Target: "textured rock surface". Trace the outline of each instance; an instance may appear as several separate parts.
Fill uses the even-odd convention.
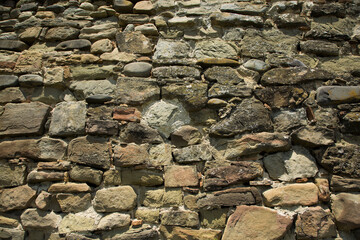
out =
[[[265,207],[253,206],[238,206],[233,214],[229,218],[224,232],[223,239],[238,239],[238,236],[242,236],[243,239],[281,239],[289,228],[292,223],[292,219],[279,213],[274,210]]]
[[[96,211],[101,212],[110,212],[130,210],[136,206],[136,198],[137,196],[133,189],[129,186],[121,186],[117,187],[113,187],[106,189],[104,189],[97,191],[94,201],[94,207]]]
[[[332,195],[331,198],[332,203],[331,205],[336,221],[337,226],[342,229],[346,230],[350,230],[358,228],[360,224],[359,213],[359,200],[360,196],[359,194],[343,193],[338,193],[340,194]]]
[[[195,166],[179,166],[175,165],[173,166],[169,166],[165,167],[165,175],[164,173],[165,185],[167,187],[173,187],[192,186],[197,186],[198,184],[198,177],[197,173],[196,168]]]
[[[0,212],[4,212],[16,209],[23,209],[27,208],[36,195],[36,191],[31,188],[27,185],[17,187],[13,188],[4,189],[0,191]]]

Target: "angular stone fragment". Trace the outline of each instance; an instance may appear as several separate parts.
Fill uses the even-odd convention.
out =
[[[241,205],[250,205],[261,204],[262,202],[261,196],[259,191],[254,187],[238,187],[212,193],[198,199],[196,203],[198,208],[202,208],[211,209],[222,207],[229,207]]]
[[[111,95],[114,91],[116,86],[115,81],[105,80],[88,80],[84,81],[79,81],[73,82],[70,86],[70,88],[74,93],[77,99],[81,100],[89,97],[98,95],[99,96],[100,94],[108,96]]]
[[[146,102],[153,100],[158,100],[160,97],[160,89],[156,81],[152,79],[141,78],[137,78],[119,78],[117,82],[116,88],[115,95],[118,98],[119,102],[132,105],[140,105]]]
[[[27,229],[47,230],[47,231],[55,229],[57,227],[61,220],[61,216],[56,214],[53,212],[47,212],[31,208],[26,210],[25,210],[20,217],[23,226]]]
[[[173,160],[171,146],[170,144],[160,143],[162,144],[154,145],[149,149],[149,157],[150,157],[149,161],[149,165],[154,166],[163,166],[170,165],[172,162],[172,158]]]
[[[308,27],[308,23],[305,17],[301,16],[297,15],[299,14],[289,13],[285,13],[283,14],[279,14],[274,16],[274,21],[278,28],[295,28]]]
[[[97,137],[88,136],[86,137],[82,137],[76,138],[70,141],[68,149],[68,157],[71,162],[73,162],[90,166],[103,169],[109,169],[110,165],[110,161],[109,146],[106,139]]]
[[[258,163],[254,162],[247,162],[243,161],[245,162],[240,162],[230,166],[217,167],[206,170],[205,175],[205,180],[204,187],[206,191],[220,189],[227,186],[235,184],[247,182],[263,175],[263,170],[262,166]]]
[[[143,119],[148,123],[150,127],[152,127],[156,129],[163,135],[167,138],[169,137],[171,132],[177,128],[190,122],[190,118],[188,114],[181,104],[177,102],[169,102],[161,100],[161,101],[156,102],[149,107],[144,114]]]
[[[237,55],[237,51],[236,47],[230,44],[223,40],[218,39],[215,39],[211,40],[205,40],[198,42],[195,44],[194,53],[194,57],[199,59],[204,58],[209,58],[213,57],[224,58],[236,59]]]
[[[272,119],[274,123],[274,125],[275,131],[280,132],[290,132],[294,129],[296,129],[307,124],[306,110],[303,108],[299,109],[297,109],[289,111],[283,111],[273,112],[272,115]]]
[[[103,172],[100,170],[96,170],[89,167],[81,166],[79,165],[75,165],[69,172],[70,178],[75,181],[78,182],[84,182],[96,185],[100,185],[102,178]]]
[[[136,55],[131,53],[121,52],[119,52],[118,48],[114,48],[114,49],[112,52],[106,53],[101,54],[100,59],[106,62],[115,62],[128,63],[133,61],[136,60]]]
[[[38,158],[40,159],[52,161],[61,160],[64,156],[67,149],[67,143],[64,141],[60,139],[56,139],[47,137],[42,137],[37,143],[40,150],[40,154]]]
[[[22,51],[21,55],[19,57],[16,62],[16,65],[14,69],[14,72],[19,73],[32,73],[41,71],[42,65],[42,59],[43,53],[39,51],[31,50],[27,50],[29,51]]]
[[[13,87],[18,86],[18,77],[14,75],[0,75],[0,90],[8,87]]]
[[[35,74],[26,74],[19,77],[19,83],[21,87],[34,87],[43,85],[43,77],[40,76]]]
[[[129,144],[125,146],[115,146],[114,151],[114,165],[116,166],[123,167],[127,167],[144,164],[149,160],[149,156],[148,152],[147,145],[139,145],[132,143]]]
[[[194,145],[178,149],[174,149],[173,151],[173,155],[175,159],[176,162],[181,163],[197,162],[202,161],[208,161],[212,160],[212,154],[210,149],[208,145],[204,144],[200,144],[198,145]]]
[[[166,166],[165,169],[165,173],[164,177],[165,181],[165,187],[174,187],[193,186],[197,186],[198,184],[198,178],[197,173],[196,166],[180,166],[174,165],[172,166]]]
[[[305,35],[306,38],[318,39],[335,40],[339,41],[346,40],[350,39],[352,31],[352,28],[355,26],[356,22],[348,18],[343,18],[345,19],[338,19],[338,21],[327,21],[321,22],[313,21],[311,24],[311,30],[307,31]]]
[[[151,226],[147,224],[145,224],[140,227],[133,227],[128,230],[124,232],[124,230],[122,229],[110,231],[103,234],[103,239],[107,240],[114,239],[121,240],[138,239],[155,240],[159,239],[158,232]]]
[[[97,230],[103,230],[101,231],[107,230],[111,230],[117,228],[125,227],[130,225],[131,219],[130,221],[130,216],[129,214],[113,213],[103,217],[100,221],[97,227]]]
[[[156,51],[154,52],[153,59],[161,59],[186,58],[189,56],[190,50],[190,46],[188,43],[181,41],[177,41],[164,39],[160,39],[157,43],[156,48],[155,46]]]
[[[272,108],[279,108],[299,105],[308,97],[308,93],[302,88],[298,87],[286,86],[275,86],[273,87],[268,87],[260,89],[255,89],[254,92],[256,96],[257,97],[263,102],[267,104]]]
[[[140,32],[146,36],[158,36],[159,34],[159,33],[155,25],[151,23],[147,23],[147,24],[140,25],[135,27],[135,31],[139,31]],[[145,1],[148,2],[150,1]]]
[[[249,86],[248,88],[245,84],[232,85],[228,85],[215,83],[208,91],[208,97],[215,98],[229,98],[233,97],[246,98],[251,96],[252,90]]]
[[[144,194],[143,199],[141,199],[141,203],[143,206],[155,208],[159,208],[163,206],[163,202],[164,194],[165,193],[164,189],[158,189],[154,190],[147,190]]]
[[[334,218],[329,209],[325,210],[318,206],[319,207],[313,207],[309,208],[304,212],[298,215],[296,221],[296,227],[295,231],[298,238],[301,239],[318,239],[336,237],[336,229],[335,222]]]
[[[105,189],[98,190],[96,193],[93,205],[95,210],[98,212],[108,212],[123,211],[132,210],[136,205],[136,200],[137,196],[132,187],[128,186],[121,186],[117,187],[113,187]]]
[[[150,77],[151,73],[152,65],[148,63],[144,62],[136,62],[132,63],[126,64],[123,70],[125,75],[131,77]]]
[[[27,177],[27,182],[31,183],[48,182],[52,182],[63,181],[64,179],[64,172],[43,171],[40,171],[34,170],[30,172]]]
[[[303,184],[293,184],[268,190],[263,193],[265,205],[270,207],[281,206],[290,206],[299,205],[310,206],[318,203],[318,189],[316,185],[312,183],[307,183]]]
[[[341,131],[345,133],[349,133],[358,135],[360,132],[359,128],[360,124],[360,112],[352,112],[348,113],[343,116],[340,116],[343,118],[341,118],[343,125],[341,129]]]
[[[233,240],[237,239],[240,235],[242,239],[251,240],[261,240],[282,239],[286,233],[286,232],[291,226],[292,222],[292,218],[277,212],[277,211],[265,207],[255,206],[238,206],[233,214],[229,218],[225,229],[224,234],[222,239]]]
[[[290,149],[291,145],[290,138],[288,135],[281,133],[275,133],[261,132],[263,133],[249,134],[245,135],[239,139],[229,141],[226,145],[226,149],[224,155],[227,159],[231,160],[235,160],[244,156],[251,155],[255,155],[259,153],[266,152],[268,153],[280,151],[286,151]]]
[[[167,99],[171,99],[175,98],[185,103],[185,107],[190,111],[195,111],[200,109],[204,107],[207,101],[207,93],[208,85],[204,83],[190,83],[192,84],[182,85],[178,85],[174,84],[162,87],[162,94],[163,98]]]
[[[313,54],[324,57],[331,56],[338,56],[339,54],[339,50],[338,46],[334,43],[318,40],[307,40],[309,41],[300,42],[300,48],[304,53]]]
[[[129,107],[117,107],[119,108],[115,108],[113,112],[113,119],[115,120],[133,122],[140,122],[141,118],[141,113],[137,108]]]
[[[331,208],[336,220],[336,224],[339,229],[347,231],[359,228],[360,224],[360,194],[356,193],[353,194],[349,193],[339,193],[331,196]]]
[[[26,165],[22,165],[10,164],[5,161],[1,161],[0,164],[0,186],[1,188],[6,187],[15,187],[24,184],[26,172]]]
[[[27,185],[23,185],[18,187],[5,189],[0,190],[0,212],[5,212],[17,209],[23,209],[27,208],[36,195],[36,191],[31,188]]]
[[[275,180],[288,181],[293,181],[299,178],[310,178],[315,176],[318,171],[315,160],[308,151],[304,148],[297,146],[293,146],[293,151],[285,152],[281,152],[269,155],[264,158],[264,164],[266,169],[269,173],[270,177]]]
[[[112,65],[103,65],[105,66],[99,65],[88,65],[84,66],[71,66],[71,68],[70,68],[72,76],[74,80],[98,80],[110,77],[114,74],[114,66]]]
[[[360,87],[356,86],[323,86],[317,89],[317,94],[316,98],[318,103],[324,105],[340,104],[341,103],[359,102],[360,100]]]
[[[225,4],[221,5],[220,11],[225,12],[236,13],[240,14],[257,16],[257,15],[261,16],[265,14],[265,13],[268,8],[266,5],[256,4],[250,4],[243,2],[236,2],[238,3],[233,3]]]
[[[59,50],[64,51],[77,49],[82,50],[89,50],[91,46],[91,42],[89,40],[83,39],[78,39],[74,40],[68,40],[60,43],[56,46],[55,50]]]
[[[340,176],[334,175],[333,175],[331,179],[331,190],[337,192],[360,192],[360,179],[352,178],[345,178]]]
[[[83,27],[80,32],[79,38],[84,39],[86,39],[92,42],[99,40],[108,38],[109,39],[114,39],[116,34],[118,31],[118,24],[113,22],[108,23],[98,24],[88,27]]]
[[[78,29],[70,27],[56,27],[50,29],[46,32],[45,39],[47,41],[63,41],[67,40],[76,39],[78,36],[80,32]]]
[[[128,185],[152,186],[157,186],[162,185],[164,181],[163,178],[163,173],[158,171],[146,170],[129,170],[125,169],[121,172],[122,182],[123,184]]]
[[[218,82],[216,83],[233,85],[241,83],[245,82],[244,81],[244,80],[236,70],[230,67],[222,67],[216,66],[206,70],[204,73],[205,78],[209,81]]]
[[[263,20],[261,17],[257,16],[251,16],[239,14],[229,13],[224,12],[220,13],[212,13],[210,17],[212,24],[220,26],[235,27],[239,26],[244,27],[248,26],[257,27],[262,27],[263,25]]]
[[[153,69],[152,74],[153,77],[158,78],[173,78],[178,79],[176,78],[185,79],[200,79],[200,73],[199,69],[193,67],[187,66],[161,66],[163,67],[158,67]]]
[[[117,121],[101,120],[95,120],[91,119],[86,122],[86,131],[88,134],[95,135],[117,135],[118,131],[118,123]]]
[[[36,102],[32,102],[30,103],[23,103],[17,104],[9,103],[4,106],[4,111],[0,117],[0,136],[22,136],[31,134],[34,135],[41,135],[43,132],[44,124],[46,120],[49,110],[49,106],[42,103]]]
[[[345,16],[345,8],[343,4],[339,3],[327,3],[325,4],[315,4],[311,6],[311,17],[318,17],[330,15],[333,15],[337,17],[341,18]]]
[[[189,211],[181,211],[177,210],[179,211],[164,211],[160,212],[160,218],[162,225],[179,226],[190,227],[194,227],[198,226],[199,222],[199,217],[197,212]]]
[[[333,78],[332,74],[324,70],[317,69],[295,68],[275,68],[268,71],[262,76],[261,81],[262,85],[291,85],[314,81],[324,81],[329,80]]]
[[[359,164],[360,160],[359,153],[360,155],[360,150],[358,145],[349,144],[347,145],[337,144],[328,148],[324,154],[322,159],[320,163],[325,168],[332,173],[338,175],[356,178],[360,178],[360,168]]]
[[[201,139],[201,135],[198,129],[189,125],[184,125],[186,126],[183,126],[178,129],[171,134],[171,143],[177,147],[183,147],[200,143]]]
[[[163,141],[158,131],[152,128],[147,125],[134,122],[130,122],[126,124],[126,126],[120,131],[120,136],[122,140],[129,143],[133,142],[137,144],[150,143],[159,143],[163,142]]]
[[[29,48],[28,47],[24,42],[16,40],[5,40],[1,39],[0,42],[0,49],[3,50],[17,51],[20,52],[25,50]]]
[[[310,126],[308,125],[294,132],[293,131],[292,138],[293,142],[308,147],[313,147],[326,146],[333,145],[334,143],[335,136],[334,131],[331,130],[327,128],[316,127]]]
[[[153,223],[158,223],[159,221],[160,212],[159,209],[142,208],[138,208],[135,213],[135,217],[144,221],[144,222]]]
[[[73,193],[90,192],[91,190],[91,188],[85,183],[74,183],[69,182],[65,183],[55,183],[50,186],[48,190],[51,193],[58,193],[56,192],[63,193]]]
[[[64,193],[58,193],[60,194],[56,194],[56,199],[60,206],[62,212],[81,212],[87,209],[91,204],[91,194],[89,193],[80,193],[76,194]]]
[[[120,51],[131,53],[144,54],[151,54],[153,46],[151,42],[147,37],[142,34],[138,32],[121,32],[116,34],[116,39],[117,45]]]
[[[86,107],[86,102],[63,102],[58,104],[57,104],[53,112],[49,130],[49,134],[52,136],[70,136],[84,133],[85,129]]]
[[[272,125],[268,111],[261,102],[253,98],[249,99],[245,99],[238,105],[233,113],[228,117],[217,123],[211,127],[210,132],[212,135],[221,136],[231,136],[242,133],[248,131],[257,132],[268,131],[272,130]]]

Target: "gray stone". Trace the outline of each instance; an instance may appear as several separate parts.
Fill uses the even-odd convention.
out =
[[[144,24],[149,22],[149,16],[146,14],[123,14],[119,15],[119,22],[120,26],[126,26],[132,24],[136,25],[140,24]],[[136,33],[135,31],[134,33]],[[129,32],[130,34],[130,31]]]
[[[156,130],[152,128],[147,125],[134,122],[129,122],[120,132],[120,136],[122,140],[129,143],[133,142],[137,144],[150,143],[159,143],[163,142],[163,141],[157,130]]]
[[[27,74],[19,77],[19,83],[21,87],[33,87],[42,86],[43,84],[43,77],[40,76],[35,74]]]
[[[130,216],[129,214],[113,213],[103,217],[100,221],[97,227],[97,230],[103,230],[101,231],[108,230],[112,230],[112,229],[125,227],[130,225],[131,219],[130,221]]]
[[[238,3],[233,3],[225,4],[221,5],[220,9],[222,12],[226,12],[242,14],[247,15],[252,15],[256,16],[257,15],[261,16],[264,15],[268,8],[266,5],[256,4],[250,4],[243,2],[236,2]]]
[[[308,25],[306,18],[297,14],[291,13],[285,13],[283,14],[275,15],[274,17],[274,21],[278,28],[294,28],[307,27]]]
[[[327,128],[310,126],[309,125],[299,129],[292,133],[292,139],[294,143],[305,146],[306,147],[316,147],[333,145],[335,140],[335,134],[333,130]]]
[[[209,58],[213,57],[220,58],[225,58],[236,59],[237,57],[237,51],[236,46],[230,44],[223,40],[219,39],[214,39],[210,40],[204,40],[196,43],[195,46],[194,51],[193,53],[195,58]]]
[[[103,169],[110,169],[110,159],[109,146],[106,140],[108,139],[89,136],[85,137],[79,137],[74,139],[70,141],[68,148],[68,157],[71,162],[73,162],[90,166]]]
[[[224,231],[223,239],[232,240],[236,240],[240,235],[245,239],[261,240],[282,239],[285,235],[287,231],[291,226],[293,221],[292,218],[274,210],[269,208],[258,206],[237,206],[236,210],[228,219],[226,227]]]
[[[24,165],[19,165],[7,163],[6,161],[1,161],[0,164],[0,187],[14,187],[22,185],[25,183],[26,166]]]
[[[0,104],[13,103],[18,103],[23,102],[25,101],[25,97],[21,90],[17,87],[11,87],[0,90]]]
[[[279,132],[288,132],[294,129],[298,128],[307,124],[307,120],[306,113],[305,109],[301,108],[302,109],[298,109],[289,111],[285,111],[273,112],[272,114],[272,118],[274,125],[275,130]]]
[[[29,48],[28,47],[24,42],[17,40],[0,40],[0,49],[3,50],[17,51],[20,52],[25,50]]]
[[[25,231],[17,229],[12,228],[8,228],[0,227],[0,238],[5,239],[19,240],[23,240],[25,236]]]
[[[189,211],[181,211],[177,210],[179,211],[164,211],[160,212],[160,219],[162,224],[165,225],[176,226],[193,227],[197,227],[199,224],[199,217],[197,212]]]
[[[45,39],[47,41],[63,41],[68,40],[75,39],[79,36],[80,32],[78,29],[70,27],[56,27],[50,29],[46,32]]]
[[[257,16],[251,16],[239,14],[223,12],[221,13],[212,13],[210,17],[212,24],[220,26],[233,27],[237,27],[239,26],[244,27],[248,26],[257,27],[262,27],[263,25],[263,20],[261,17]]]
[[[164,66],[162,67],[158,67],[153,69],[152,74],[153,77],[158,78],[170,78],[179,79],[177,78],[184,79],[200,79],[200,73],[199,69],[193,67],[187,66]]]
[[[201,134],[198,129],[189,125],[185,125],[175,130],[171,135],[171,143],[177,147],[185,147],[191,145],[197,144],[201,142]]]
[[[27,185],[23,185],[17,187],[4,189],[0,190],[0,212],[5,212],[18,209],[23,209],[27,208],[34,199],[36,195],[36,191],[31,188]]]
[[[261,84],[266,85],[291,85],[304,83],[314,81],[324,81],[332,79],[333,75],[331,73],[324,70],[318,69],[295,68],[275,68],[268,71],[262,76],[261,80]]]
[[[338,46],[334,43],[318,40],[307,40],[309,41],[300,42],[300,48],[302,52],[310,54],[314,54],[318,56],[324,57],[331,56],[338,56],[339,54],[339,50]]]
[[[360,100],[360,87],[356,86],[323,86],[317,89],[317,94],[316,98],[318,103],[322,105],[327,105],[345,103],[355,102],[359,102]]]
[[[128,186],[121,186],[117,187],[114,187],[103,189],[97,191],[95,196],[93,205],[95,210],[98,212],[108,212],[123,211],[132,210],[136,205],[136,200],[137,196],[132,187]]]
[[[152,166],[164,166],[169,165],[171,164],[173,159],[171,150],[171,146],[170,144],[162,143],[161,144],[155,145],[152,146],[149,150],[149,155],[150,159],[149,160],[149,164]]]
[[[251,59],[247,61],[243,66],[248,69],[260,72],[268,71],[267,70],[271,67],[263,61],[256,59]]]
[[[182,163],[186,163],[204,161],[208,161],[212,160],[212,154],[209,145],[205,144],[201,144],[197,145],[194,145],[181,148],[173,150],[173,155],[175,159],[175,161],[182,164]]]
[[[121,32],[116,34],[116,39],[117,45],[120,51],[126,52],[128,53],[147,54],[151,54],[152,52],[153,46],[151,42],[147,37],[142,34],[138,32]]]
[[[83,39],[78,39],[74,40],[70,40],[59,43],[56,47],[55,50],[59,50],[64,51],[77,49],[84,50],[89,50],[91,46],[91,42],[89,40]]]
[[[270,117],[268,111],[261,102],[253,98],[251,99],[245,99],[238,105],[233,113],[228,117],[217,123],[211,127],[210,132],[212,135],[221,136],[231,136],[249,131],[255,132],[259,132],[272,130],[272,125]]]
[[[338,21],[327,21],[321,22],[313,21],[311,24],[311,30],[307,31],[305,35],[306,38],[318,39],[335,40],[341,40],[339,41],[351,39],[350,38],[352,33],[352,30],[356,23],[357,22],[349,18],[346,18],[342,19],[338,19]]]
[[[205,208],[209,210],[212,209],[216,209],[220,207],[229,207],[243,205],[250,205],[261,204],[262,201],[260,193],[256,188],[252,187],[238,187],[212,193],[198,199],[196,203],[199,208]]]
[[[269,173],[270,177],[275,180],[288,181],[293,181],[299,178],[310,178],[315,176],[318,171],[315,160],[306,149],[301,147],[293,146],[293,151],[285,152],[281,152],[266,156],[263,161],[266,169]]]
[[[190,118],[186,111],[181,104],[174,102],[169,102],[161,100],[153,104],[145,111],[143,119],[152,127],[156,129],[163,135],[167,138],[169,137],[171,132],[172,132],[179,127],[187,124],[190,122]]]
[[[108,95],[102,94],[98,94],[96,95],[89,96],[85,98],[86,102],[92,104],[103,104],[103,103],[111,101],[114,98]]]
[[[117,135],[118,131],[118,121],[100,120],[95,120],[91,119],[86,122],[86,131],[88,134],[95,135]]]
[[[84,182],[96,185],[100,185],[102,178],[103,172],[100,170],[96,170],[89,167],[82,166],[78,165],[74,166],[69,172],[70,178],[75,181],[80,182]]]
[[[112,95],[115,90],[116,85],[115,81],[107,80],[88,80],[84,81],[76,81],[72,83],[69,87],[74,93],[78,100],[82,100],[89,97],[96,95],[98,96],[101,95],[105,95],[107,96]]]
[[[31,134],[34,135],[41,135],[43,132],[44,126],[49,110],[49,106],[42,103],[36,102],[29,103],[23,103],[17,104],[9,103],[4,106],[4,111],[0,117],[0,136],[22,136]]]
[[[111,52],[112,51],[114,47],[110,39],[102,39],[93,43],[91,47],[91,53],[95,54],[99,54],[107,52]]]
[[[53,68],[44,68],[44,85],[49,86],[59,87],[60,88],[64,86],[64,68],[62,67],[55,67]]]
[[[63,102],[56,105],[53,112],[51,121],[49,131],[50,136],[58,136],[62,137],[82,134],[85,132],[86,102]]]
[[[125,75],[131,77],[150,77],[151,73],[152,65],[148,63],[144,62],[136,62],[132,63],[126,64],[123,70]]]
[[[155,25],[151,23],[147,23],[149,24],[145,24],[137,26],[136,26],[134,30],[140,32],[146,36],[158,36],[159,34],[157,29]],[[143,2],[149,2],[147,1],[140,1]]]
[[[40,150],[40,154],[38,158],[41,159],[45,160],[52,161],[62,160],[64,156],[67,149],[67,143],[63,140],[46,137],[42,137],[37,143]]]
[[[47,212],[31,208],[26,210],[25,210],[20,217],[22,224],[26,230],[27,229],[47,230],[51,230],[56,229],[61,220],[61,216],[56,214],[53,212]]]
[[[189,57],[190,49],[190,47],[188,43],[181,41],[177,41],[164,39],[160,39],[157,43],[153,57],[153,59],[171,59],[176,58],[180,59]]]
[[[221,84],[215,83],[208,91],[208,97],[211,98],[220,98],[239,97],[243,98],[247,97],[251,97],[252,89],[244,84],[232,85]]]
[[[220,67],[216,66],[206,70],[204,73],[205,78],[209,81],[214,82],[218,82],[216,83],[227,85],[231,85],[231,87],[236,84],[244,83],[244,80],[236,70],[230,67]]]
[[[116,88],[115,95],[119,102],[131,105],[140,105],[146,102],[150,102],[152,100],[158,100],[160,97],[160,89],[157,83],[154,79],[138,78],[119,78],[117,82]]]
[[[79,38],[89,40],[93,42],[98,40],[105,39],[114,39],[116,34],[118,30],[118,24],[113,22],[110,23],[98,24],[88,27],[83,27],[80,32]]]
[[[0,90],[8,87],[13,87],[18,86],[18,77],[14,75],[0,75]]]

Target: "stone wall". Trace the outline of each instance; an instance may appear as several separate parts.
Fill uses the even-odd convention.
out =
[[[0,239],[68,240],[75,239],[187,239],[209,240],[324,239],[360,240],[360,102],[360,0],[325,1],[219,0],[157,0],[147,1],[105,0],[22,0],[18,1],[2,0],[0,9]]]

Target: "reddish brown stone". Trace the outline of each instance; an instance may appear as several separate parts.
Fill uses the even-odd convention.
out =
[[[166,166],[165,169],[165,186],[168,187],[178,187],[193,186],[197,186],[199,181],[198,182],[198,177],[197,173],[196,166],[182,166],[175,165],[171,166]]]
[[[0,68],[7,68],[14,69],[16,64],[17,63],[13,62],[0,61]]]
[[[114,165],[117,166],[126,167],[144,164],[149,160],[149,156],[146,145],[139,145],[132,143],[129,144],[125,146],[116,146],[114,149]]]
[[[141,112],[139,112],[136,108],[130,107],[122,107],[114,109],[113,114],[113,119],[116,120],[134,122],[140,122],[141,116]]]

